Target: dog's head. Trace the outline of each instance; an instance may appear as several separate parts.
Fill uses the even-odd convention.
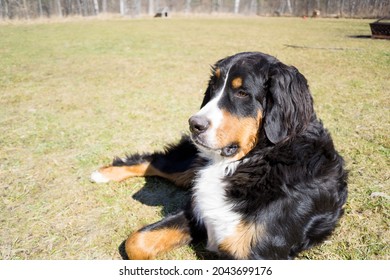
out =
[[[192,140],[202,152],[212,158],[217,155],[230,160],[238,160],[242,158],[257,145],[260,139],[268,139],[271,143],[276,144],[286,140],[303,131],[314,114],[312,100],[305,77],[295,68],[283,64],[274,57],[260,53],[240,53],[219,61],[212,67],[212,74],[199,112],[192,116],[189,121]]]

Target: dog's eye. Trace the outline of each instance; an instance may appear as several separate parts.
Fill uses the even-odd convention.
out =
[[[242,90],[241,90],[237,92],[236,91],[235,96],[236,96],[240,98],[245,98],[249,96],[250,95],[246,92]]]

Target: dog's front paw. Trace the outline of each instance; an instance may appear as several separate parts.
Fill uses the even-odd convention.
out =
[[[106,183],[110,181],[111,180],[98,171],[96,171],[92,173],[90,178],[92,182],[97,183]]]

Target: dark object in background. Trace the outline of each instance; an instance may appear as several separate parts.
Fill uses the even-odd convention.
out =
[[[372,23],[370,23],[370,26],[372,34],[372,38],[379,39],[390,39],[390,18],[382,18]]]
[[[169,16],[169,11],[168,7],[165,7],[161,9],[155,14],[154,18],[155,17],[161,17],[165,18]]]

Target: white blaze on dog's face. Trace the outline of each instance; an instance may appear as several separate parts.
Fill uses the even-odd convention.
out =
[[[216,92],[212,92],[212,98],[199,112],[194,115],[195,120],[199,118],[199,122],[206,121],[205,125],[208,126],[207,131],[204,132],[202,136],[198,135],[198,139],[194,143],[200,144],[200,148],[202,149],[206,148],[206,152],[210,151],[215,153],[221,154],[221,146],[218,140],[217,131],[223,122],[224,117],[222,109],[218,105],[224,92],[226,86],[227,78],[227,73],[221,88]],[[221,75],[219,69],[218,68],[215,75],[219,77]],[[216,89],[211,85],[213,91]]]
[[[257,144],[259,131],[263,114],[262,100],[264,99],[264,91],[263,80],[255,75],[257,63],[246,59],[235,61],[227,59],[217,63],[217,64],[209,83],[202,106],[201,110],[189,119],[192,140],[203,153],[210,158],[216,158],[221,157],[231,161],[238,160],[245,156]]]

